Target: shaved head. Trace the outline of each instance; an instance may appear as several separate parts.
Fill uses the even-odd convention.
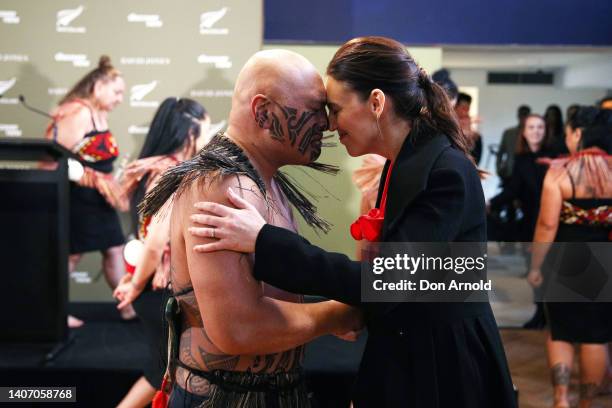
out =
[[[250,58],[240,72],[235,85],[227,133],[246,144],[256,145],[258,149],[266,151],[271,160],[278,160],[278,164],[304,164],[315,160],[321,153],[323,131],[328,127],[327,115],[325,110],[326,96],[324,85],[321,77],[314,66],[304,57],[294,52],[280,49],[259,51]]]
[[[239,74],[235,85],[233,107],[250,102],[251,98],[258,94],[262,94],[281,99],[293,96],[300,97],[299,92],[312,86],[313,79],[321,81],[320,76],[316,69],[306,58],[299,54],[288,50],[275,49],[257,52],[247,62]]]

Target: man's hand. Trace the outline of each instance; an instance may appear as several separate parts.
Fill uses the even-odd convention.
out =
[[[345,341],[353,342],[357,341],[362,332],[362,330],[358,330],[360,331],[352,331],[342,334],[334,334],[334,336]]]
[[[211,252],[223,250],[229,250],[246,253],[254,253],[256,240],[260,230],[267,223],[254,206],[236,194],[232,189],[228,187],[227,194],[229,201],[237,208],[233,208],[213,202],[198,202],[193,205],[197,211],[190,216],[190,221],[203,226],[189,228],[189,233],[194,236],[215,239],[215,241],[204,244],[196,245],[192,248],[196,252]]]
[[[333,308],[338,314],[338,328],[333,333],[333,335],[346,341],[356,341],[363,330],[364,324],[363,313],[360,308],[347,305],[336,301],[332,301]]]

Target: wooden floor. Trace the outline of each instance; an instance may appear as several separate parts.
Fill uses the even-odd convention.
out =
[[[546,332],[533,330],[511,329],[502,329],[501,333],[513,380],[519,391],[519,408],[545,408],[552,407],[552,389],[546,357],[545,340]],[[578,367],[574,367],[571,383],[571,402],[573,407],[577,405],[578,397]],[[593,404],[592,408],[612,408],[612,395],[598,397]]]

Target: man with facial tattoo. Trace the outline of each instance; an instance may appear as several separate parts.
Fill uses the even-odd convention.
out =
[[[195,158],[167,172],[157,186],[145,199],[143,210],[146,215],[156,213],[170,199],[174,200],[171,216],[171,279],[174,296],[166,311],[177,318],[170,320],[171,334],[167,383],[171,384],[170,407],[196,406],[227,407],[306,407],[310,405],[304,385],[301,364],[304,344],[321,335],[349,333],[362,327],[359,310],[334,301],[304,304],[300,295],[287,292],[255,280],[251,275],[253,256],[229,251],[198,253],[191,249],[194,245],[214,241],[214,228],[209,238],[199,238],[188,233],[195,220],[206,223],[206,214],[192,215],[195,202],[206,201],[228,204],[226,191],[230,188],[255,205],[269,223],[292,230],[297,229],[289,204],[293,205],[311,226],[325,230],[329,226],[316,215],[315,208],[278,168],[287,165],[308,165],[320,170],[331,170],[329,166],[313,163],[321,154],[323,131],[327,130],[326,95],[322,79],[314,67],[304,57],[288,51],[271,50],[260,52],[251,57],[239,74],[235,87],[227,132],[216,136]]]

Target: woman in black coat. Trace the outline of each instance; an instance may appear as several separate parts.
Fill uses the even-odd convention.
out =
[[[540,208],[540,201],[544,177],[548,168],[546,164],[540,163],[538,159],[555,157],[552,140],[546,131],[546,125],[543,117],[536,114],[529,114],[520,127],[515,159],[511,178],[501,193],[491,199],[490,204],[491,211],[499,211],[503,206],[511,205],[514,200],[519,200],[523,216],[519,223],[519,230],[518,239],[523,245],[523,249],[526,261],[526,267],[530,267],[531,259],[526,242],[530,244],[533,237]],[[524,324],[524,328],[540,329],[544,327],[546,320],[542,302],[536,302],[536,309],[533,317]],[[534,298],[540,297],[539,289],[535,289]]]
[[[520,207],[523,213],[523,219],[520,225],[519,238],[520,242],[531,242],[534,233],[540,206],[540,199],[544,177],[548,168],[545,164],[539,163],[539,159],[552,157],[556,154],[552,151],[551,142],[547,134],[545,122],[542,116],[535,114],[529,114],[521,127],[511,180],[501,193],[491,199],[490,206],[492,210],[497,210],[517,199],[520,203]]]
[[[361,298],[361,265],[342,254],[326,252],[287,230],[266,225],[257,211],[232,192],[227,192],[238,210],[213,203],[198,204],[207,214],[193,217],[208,227],[191,229],[194,234],[217,238],[215,242],[194,249],[202,251],[228,249],[256,254],[254,277],[291,292],[322,296],[364,307],[369,335],[353,397],[356,407],[404,407],[427,408],[463,407],[468,408],[517,407],[504,352],[489,303],[362,303]],[[382,227],[371,239],[381,242],[415,242],[486,241],[485,203],[477,169],[468,155],[467,140],[461,132],[448,97],[415,62],[400,43],[383,37],[363,37],[346,42],[336,53],[327,70],[327,88],[331,131],[336,130],[351,157],[374,152],[387,158],[377,202],[378,212],[383,214]],[[381,201],[387,183],[386,207]]]

